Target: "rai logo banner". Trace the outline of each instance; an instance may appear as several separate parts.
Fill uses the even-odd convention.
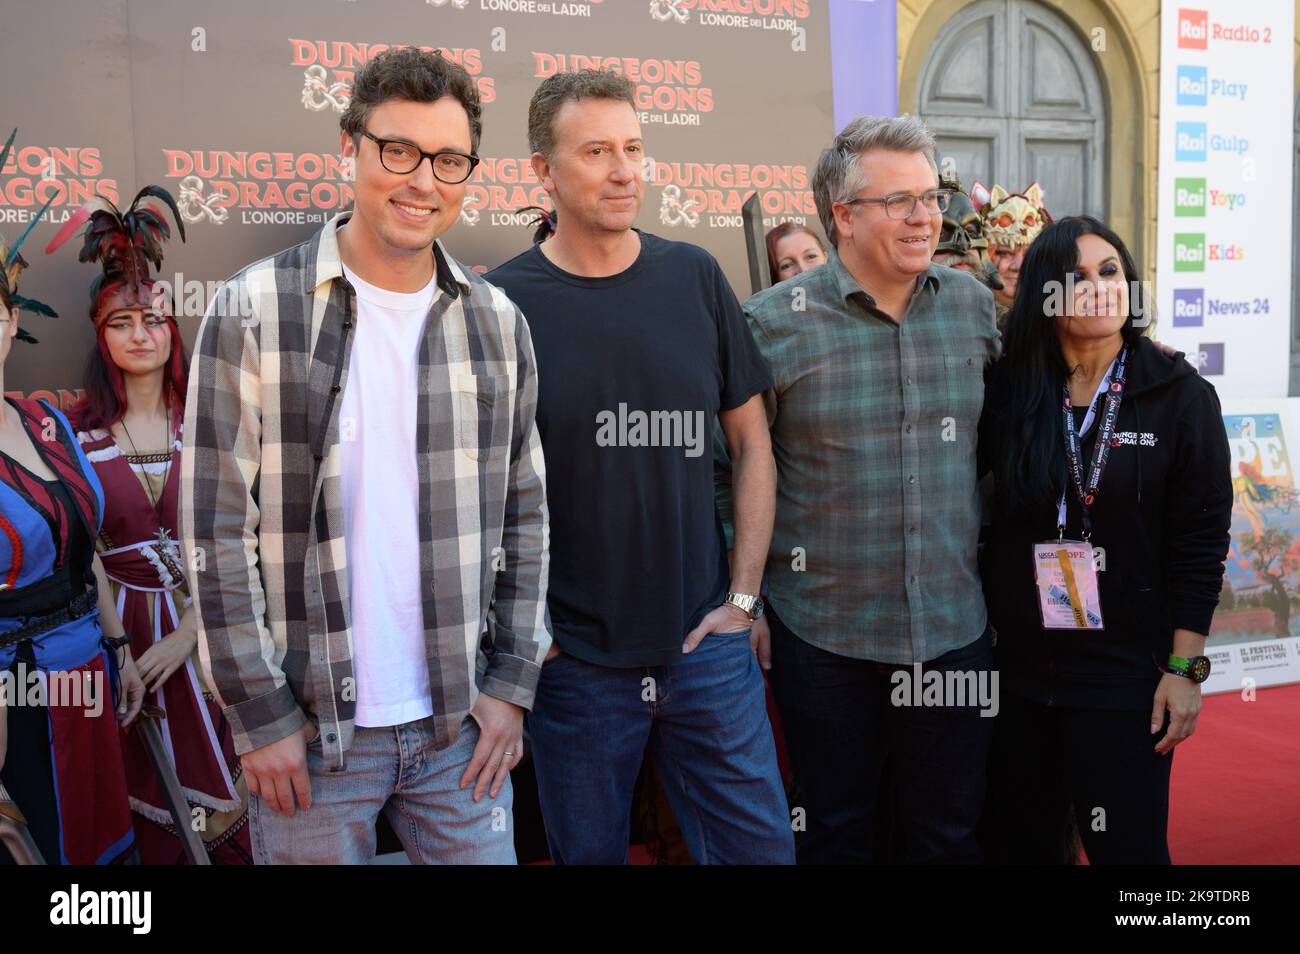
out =
[[[1180,9],[1178,15],[1178,23],[1177,46],[1182,49],[1193,49],[1206,50],[1208,34],[1208,14],[1207,10]]]

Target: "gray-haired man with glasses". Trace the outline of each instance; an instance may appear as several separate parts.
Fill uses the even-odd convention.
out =
[[[950,193],[938,187],[934,141],[920,119],[856,118],[822,154],[812,182],[818,213],[833,248],[828,263],[755,295],[743,307],[775,382],[767,397],[773,451],[778,467],[777,514],[767,569],[769,603],[763,621],[771,627],[772,681],[805,812],[806,830],[797,836],[799,862],[869,862],[874,860],[872,824],[878,799],[893,799],[903,861],[918,862],[979,862],[974,830],[983,805],[984,765],[993,723],[976,706],[924,691],[929,670],[970,673],[975,687],[990,685],[991,648],[976,561],[979,515],[974,444],[983,398],[983,369],[999,352],[992,294],[967,273],[931,265]],[[881,767],[888,755],[892,763],[893,790],[880,792]],[[730,513],[729,487],[719,486],[719,507]]]
[[[199,333],[190,380],[182,471],[182,523],[188,552],[203,555],[191,570],[202,660],[233,728],[248,785],[254,851],[258,862],[355,863],[374,857],[376,819],[383,812],[414,862],[514,863],[510,770],[522,757],[522,728],[551,639],[546,611],[547,527],[542,449],[535,425],[537,378],[529,327],[506,295],[452,258],[439,241],[461,210],[481,131],[480,103],[473,81],[461,67],[430,53],[405,47],[377,55],[357,74],[340,135],[341,151],[355,161],[355,204],[306,242],[243,270],[231,280],[243,293],[218,299],[252,303],[250,316],[210,310]]]

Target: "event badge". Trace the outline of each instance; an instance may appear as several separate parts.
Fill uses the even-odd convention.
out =
[[[1062,385],[1062,421],[1069,475],[1080,504],[1083,541],[1063,539],[1067,521],[1066,494],[1062,491],[1057,510],[1058,540],[1034,544],[1034,566],[1042,624],[1045,629],[1104,630],[1100,601],[1099,584],[1091,536],[1090,509],[1095,502],[1114,437],[1116,423],[1126,375],[1128,348],[1123,346],[1100,381],[1080,427],[1076,431],[1069,385]],[[1085,476],[1080,454],[1080,435],[1088,432],[1096,417],[1099,403],[1103,405],[1091,465]]]
[[[1035,576],[1038,592],[1041,618],[1044,629],[1104,629],[1101,610],[1098,578],[1092,543],[1085,541],[1055,540],[1034,545]]]

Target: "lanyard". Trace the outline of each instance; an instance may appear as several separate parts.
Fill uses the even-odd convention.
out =
[[[1076,434],[1068,382],[1063,387],[1063,416],[1066,451],[1071,478],[1082,507],[1083,540],[1088,540],[1091,532],[1089,507],[1095,500],[1111,446],[1125,379],[1128,351],[1127,345],[1121,350],[1100,382],[1080,428]],[[1097,397],[1105,392],[1104,408],[1086,482],[1083,475],[1080,450],[1080,438],[1089,431],[1096,413]],[[1063,490],[1058,506],[1058,537],[1063,537],[1066,520],[1066,499]]]

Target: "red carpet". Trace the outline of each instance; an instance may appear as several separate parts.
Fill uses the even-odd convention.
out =
[[[1205,696],[1194,735],[1178,747],[1172,773],[1169,843],[1175,865],[1300,864],[1300,684],[1259,689],[1253,702],[1244,701],[1239,693]],[[629,862],[645,865],[650,861],[642,845],[632,847]]]
[[[1259,689],[1254,702],[1243,701],[1240,693],[1205,696],[1194,735],[1177,748],[1172,774],[1169,843],[1174,864],[1300,864],[1300,684]]]

